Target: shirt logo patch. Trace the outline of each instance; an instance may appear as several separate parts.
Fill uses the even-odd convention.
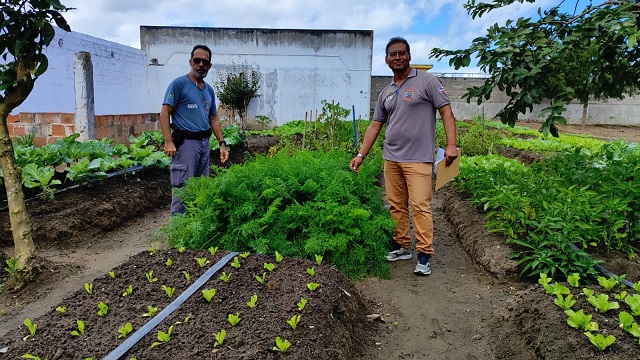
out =
[[[438,89],[440,92],[441,93],[445,93],[445,90],[443,86],[441,84]]]
[[[187,107],[190,109],[196,109],[198,108],[197,104],[187,104]]]
[[[409,101],[413,100],[415,94],[415,90],[411,88],[405,89],[404,100]]]

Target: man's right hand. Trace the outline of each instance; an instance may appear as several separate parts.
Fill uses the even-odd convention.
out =
[[[169,142],[165,142],[164,148],[164,152],[167,156],[172,157],[176,155],[177,150],[174,143],[171,141]]]
[[[350,167],[353,171],[358,172],[359,172],[359,168],[362,163],[363,163],[363,159],[361,157],[357,156],[353,158],[350,163]]]

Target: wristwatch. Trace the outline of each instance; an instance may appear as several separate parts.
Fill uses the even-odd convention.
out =
[[[219,146],[225,145],[225,148],[227,144],[226,141],[222,140],[223,141],[219,141]]]
[[[355,156],[359,157],[364,160],[366,156],[366,155],[359,153]]]

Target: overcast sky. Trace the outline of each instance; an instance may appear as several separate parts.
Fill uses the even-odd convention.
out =
[[[413,64],[432,64],[435,72],[453,72],[447,61],[436,62],[428,56],[433,47],[452,49],[467,48],[473,39],[486,33],[487,28],[497,22],[502,25],[508,18],[515,19],[522,16],[535,16],[536,9],[557,1],[540,0],[533,4],[516,4],[473,20],[463,7],[465,0],[313,0],[309,1],[277,0],[61,0],[64,5],[75,8],[64,15],[72,30],[140,49],[139,30],[140,25],[155,26],[183,26],[300,29],[329,29],[374,30],[374,41],[372,75],[389,75],[390,71],[384,62],[384,46],[392,36],[402,36],[410,42]],[[460,70],[464,72],[478,72],[478,68],[473,67]]]

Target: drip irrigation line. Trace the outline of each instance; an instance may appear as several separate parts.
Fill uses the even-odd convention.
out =
[[[612,277],[619,278],[619,276],[612,272],[606,269],[599,264],[594,264],[594,268],[598,271],[609,277]],[[633,288],[633,283],[628,280],[622,278],[621,282],[627,286],[631,288]],[[580,250],[576,245],[569,241],[569,244],[571,248],[574,252],[579,252]],[[590,260],[590,256],[586,255],[584,257]]]
[[[177,298],[164,309],[129,337],[102,360],[117,360],[129,350],[140,340],[172,313],[202,286],[219,270],[231,260],[234,256],[238,255],[238,252],[231,252],[224,257],[215,264],[202,275]]]
[[[125,169],[106,174],[108,179],[109,178],[127,173],[134,172],[145,168],[141,164],[136,166]],[[70,190],[75,189],[81,186],[80,184],[76,184],[62,189],[57,190],[53,192],[54,197],[58,194]],[[25,200],[25,203],[27,203],[40,198],[41,197],[34,197]],[[8,209],[8,205],[4,205],[6,206],[0,207],[0,212],[4,211]],[[105,179],[96,179],[88,183],[90,184]],[[85,183],[81,185],[86,185]]]

